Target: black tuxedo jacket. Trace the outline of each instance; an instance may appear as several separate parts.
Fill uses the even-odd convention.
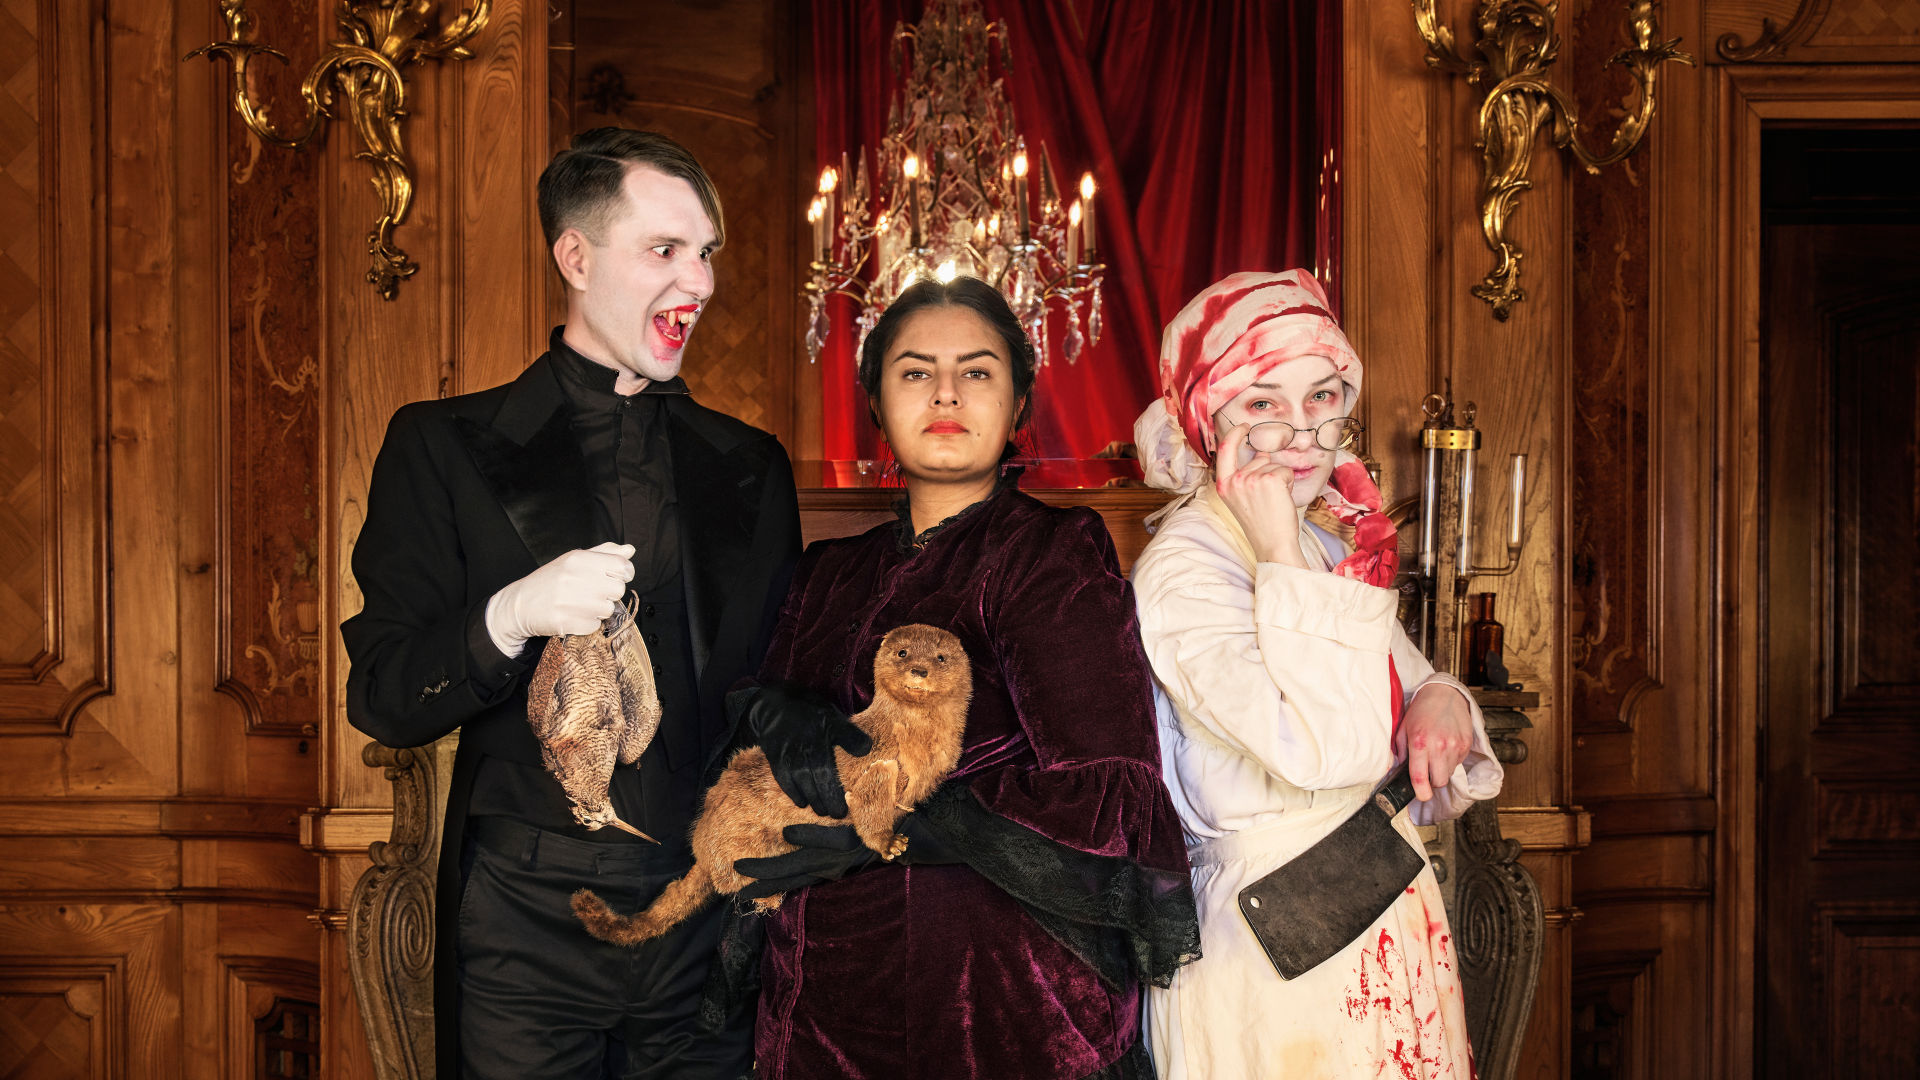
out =
[[[356,728],[390,747],[423,746],[459,728],[461,736],[448,798],[439,869],[436,956],[437,1049],[443,1078],[458,1076],[454,942],[466,810],[480,753],[540,766],[540,751],[526,720],[526,682],[545,639],[531,641],[521,657],[475,671],[476,642],[485,640],[484,609],[492,594],[568,550],[604,543],[588,470],[571,429],[569,408],[550,361],[543,355],[510,384],[469,395],[406,405],[394,415],[374,465],[363,523],[351,559],[365,607],[341,626],[350,666],[347,682],[347,717]],[[799,547],[797,503],[788,456],[773,436],[677,395],[667,398],[668,435],[681,528],[682,570],[699,705],[698,732],[661,733],[666,751],[703,749],[708,767],[732,739],[722,700],[729,686],[757,671]]]

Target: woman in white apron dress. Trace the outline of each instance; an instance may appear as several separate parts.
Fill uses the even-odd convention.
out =
[[[1374,485],[1347,446],[1362,366],[1330,313],[1324,292],[1308,270],[1234,275],[1202,292],[1168,325],[1160,357],[1163,394],[1137,421],[1136,437],[1149,483],[1182,495],[1158,515],[1153,538],[1133,570],[1142,636],[1154,673],[1165,778],[1183,821],[1200,916],[1203,956],[1148,996],[1147,1036],[1162,1080],[1385,1077],[1395,1080],[1469,1080],[1472,1062],[1452,939],[1435,876],[1428,867],[1369,929],[1336,956],[1290,982],[1279,977],[1237,907],[1237,893],[1310,847],[1358,809],[1401,761],[1408,763],[1417,799],[1395,824],[1419,850],[1414,825],[1452,818],[1499,791],[1502,775],[1473,700],[1455,679],[1435,672],[1395,621],[1396,538]]]

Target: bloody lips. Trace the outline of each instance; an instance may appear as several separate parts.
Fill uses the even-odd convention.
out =
[[[676,350],[684,347],[692,326],[699,316],[699,304],[687,304],[656,313],[652,321],[655,331],[668,347]]]

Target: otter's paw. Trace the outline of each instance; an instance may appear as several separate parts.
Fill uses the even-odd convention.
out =
[[[895,833],[884,851],[880,852],[883,860],[891,862],[906,852],[909,843],[908,837],[903,834]]]
[[[752,905],[759,913],[764,914],[770,913],[776,910],[781,906],[784,894],[777,894],[759,898],[752,901]]]

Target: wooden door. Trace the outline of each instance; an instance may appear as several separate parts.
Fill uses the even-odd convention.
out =
[[[1764,236],[1766,393],[1763,580],[1763,742],[1761,761],[1762,912],[1756,986],[1757,1072],[1768,1077],[1911,1077],[1920,1074],[1920,767],[1920,225],[1863,223],[1856,213],[1847,225],[1809,218],[1767,225]]]

